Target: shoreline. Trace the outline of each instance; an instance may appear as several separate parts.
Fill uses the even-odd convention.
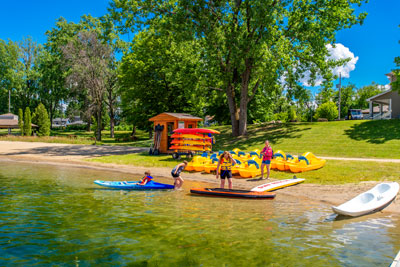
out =
[[[302,200],[307,201],[317,202],[329,205],[339,205],[357,195],[371,188],[379,182],[365,182],[358,184],[330,185],[308,184],[303,183],[293,186],[274,191],[279,195],[295,197]],[[27,157],[7,156],[9,157],[0,156],[0,161],[5,162],[12,162],[47,165],[99,170],[113,171],[121,173],[142,175],[145,170],[150,169],[147,167],[142,167],[125,165],[98,163],[83,161],[75,161],[68,160],[61,161],[56,159],[52,160],[44,160],[32,157]],[[219,180],[216,180],[214,175],[207,174],[183,172],[183,176],[184,180],[203,182],[210,183],[217,187],[219,184]],[[266,181],[249,182],[244,179],[233,179],[233,184],[234,188],[249,190],[255,186],[268,182]],[[170,177],[164,174],[171,172],[169,168],[152,167],[151,170],[154,176],[168,178]],[[382,211],[384,213],[393,213],[400,214],[400,202],[395,201]],[[272,178],[267,181],[277,181]]]
[[[0,148],[0,161],[7,162],[7,161],[25,163],[45,164],[49,165],[68,166],[76,168],[80,168],[102,170],[141,175],[147,170],[150,169],[154,177],[164,177],[169,178],[170,168],[160,167],[144,167],[129,165],[113,164],[85,161],[85,159],[96,157],[100,154],[106,155],[110,153],[108,149],[94,149],[88,152],[89,148],[81,150],[77,150],[70,145],[42,143],[43,144],[33,143],[36,145],[27,145],[23,142],[6,142],[2,141]],[[308,201],[313,201],[330,205],[339,205],[349,200],[357,195],[370,189],[378,183],[377,181],[372,181],[355,184],[327,185],[303,183],[293,186],[284,188],[276,191],[277,196],[289,196],[294,197]],[[184,172],[182,176],[184,180],[204,182],[210,183],[218,187],[220,182],[211,174],[192,173]],[[249,190],[254,187],[278,179],[274,179],[252,182],[245,179],[239,179],[233,178],[233,188]],[[386,212],[400,214],[400,201],[395,201],[381,212],[388,213]],[[130,153],[141,149],[133,148],[128,148],[125,150],[111,151],[111,153]],[[67,152],[62,150],[69,148],[72,150]]]

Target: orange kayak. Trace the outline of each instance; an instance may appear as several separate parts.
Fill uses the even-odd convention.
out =
[[[270,198],[270,199],[274,198],[276,194],[275,193],[267,192],[257,192],[245,190],[240,190],[216,188],[194,188],[190,189],[191,194],[196,194],[213,196],[228,197],[249,198]]]

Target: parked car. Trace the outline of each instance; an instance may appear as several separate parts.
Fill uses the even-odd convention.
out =
[[[354,120],[363,119],[363,115],[361,109],[350,109],[349,108],[348,113],[347,119],[350,120]]]

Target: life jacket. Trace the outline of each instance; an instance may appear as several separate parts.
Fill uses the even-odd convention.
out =
[[[153,178],[152,176],[145,176],[142,180],[140,184],[143,184],[151,181]]]
[[[224,159],[222,159],[220,164],[221,168],[221,170],[230,170],[232,169],[232,165],[233,165],[230,159],[227,160],[227,161]]]
[[[264,155],[263,156],[263,160],[271,160],[273,156],[273,151],[271,147],[267,147],[266,150],[264,147],[263,151]]]

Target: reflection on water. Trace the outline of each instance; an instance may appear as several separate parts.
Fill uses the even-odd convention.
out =
[[[400,246],[399,216],[383,213],[356,218],[337,220],[327,205],[279,195],[278,190],[276,200],[249,200],[192,196],[188,194],[190,187],[208,186],[202,183],[186,181],[182,191],[131,191],[109,190],[94,185],[92,180],[136,180],[140,178],[118,173],[75,168],[0,162],[0,266],[21,265],[98,265],[206,266],[388,266]],[[157,178],[159,182],[173,183],[171,178]]]

